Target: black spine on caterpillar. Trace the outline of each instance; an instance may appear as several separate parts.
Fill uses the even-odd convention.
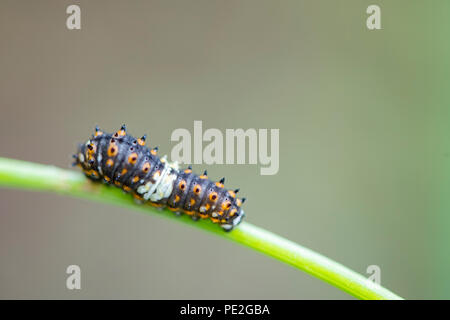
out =
[[[147,202],[157,207],[165,207],[179,214],[184,213],[190,215],[194,219],[209,219],[213,222],[219,224],[225,231],[230,231],[241,222],[245,214],[241,207],[246,198],[239,199],[235,196],[239,189],[232,191],[224,188],[224,179],[214,182],[208,179],[206,171],[201,175],[193,173],[191,167],[179,171],[177,163],[169,163],[165,157],[161,158],[157,157],[157,148],[150,149],[145,146],[146,135],[137,139],[126,133],[125,124],[119,130],[113,134],[103,132],[97,127],[93,136],[83,144],[80,144],[76,155],[74,165],[81,167],[86,176],[95,181],[99,181],[122,188],[126,192],[131,193],[139,202]]]

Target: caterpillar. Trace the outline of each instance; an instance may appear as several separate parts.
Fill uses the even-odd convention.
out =
[[[225,177],[216,183],[209,179],[206,170],[200,175],[193,173],[191,165],[184,170],[180,170],[177,162],[170,163],[165,156],[161,158],[157,155],[158,147],[150,149],[146,145],[146,135],[136,138],[128,134],[124,125],[114,134],[104,132],[97,126],[93,135],[85,143],[79,144],[77,153],[73,155],[74,161],[73,165],[79,166],[89,179],[122,188],[126,193],[130,193],[139,203],[148,203],[159,208],[167,208],[179,215],[183,213],[191,216],[193,220],[204,219],[210,219],[213,223],[217,223],[226,231],[230,231],[240,223],[245,215],[240,206],[246,201],[237,197],[239,189],[229,190],[224,187]]]

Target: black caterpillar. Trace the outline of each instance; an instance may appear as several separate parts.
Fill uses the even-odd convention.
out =
[[[157,155],[157,148],[150,149],[145,146],[146,135],[138,139],[127,134],[125,124],[114,134],[102,132],[97,126],[93,136],[85,143],[79,145],[74,164],[80,166],[87,177],[95,181],[100,181],[122,188],[125,192],[130,193],[140,202],[147,202],[156,207],[165,207],[179,214],[184,213],[189,215],[196,220],[209,218],[212,222],[217,223],[225,230],[229,231],[239,224],[245,215],[241,207],[246,198],[238,199],[236,195],[239,189],[232,191],[224,188],[224,177],[218,182],[214,182],[208,179],[206,170],[201,176],[193,173],[190,166],[184,170],[179,170],[177,162],[169,163],[164,155],[161,159]]]

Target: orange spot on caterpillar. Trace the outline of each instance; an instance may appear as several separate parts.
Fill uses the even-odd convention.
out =
[[[99,177],[99,173],[95,170],[92,169],[90,172],[90,175],[97,178]]]
[[[226,202],[222,203],[222,206],[221,206],[223,210],[225,210],[231,207],[231,202],[229,201],[224,201]]]
[[[113,135],[116,137],[121,137],[126,135],[126,129],[125,125],[122,125],[122,126],[119,131],[118,131]]]
[[[118,148],[116,144],[117,143],[111,142],[109,145],[107,152],[108,157],[114,157],[116,156],[118,152]]]
[[[137,153],[133,152],[135,153],[130,154],[128,158],[128,163],[133,165],[136,164],[138,157]]]
[[[217,201],[218,196],[217,192],[213,192],[209,195],[209,199],[214,202]]]
[[[198,195],[200,194],[202,189],[200,185],[198,185],[198,184],[194,186],[193,192],[197,195]]]
[[[143,201],[141,200],[144,200],[141,196],[135,193],[134,192],[133,196],[135,199]]]
[[[106,166],[111,167],[114,165],[114,161],[112,159],[108,159],[106,162]]]
[[[91,143],[87,145],[87,149],[88,155],[91,155],[95,153],[96,151],[96,146],[92,143]]]
[[[153,180],[157,180],[160,176],[161,173],[160,170],[157,170],[153,175]]]
[[[137,143],[142,146],[146,145],[145,144],[145,138],[139,138],[138,140],[137,138]]]
[[[149,162],[146,162],[142,167],[142,171],[146,173],[149,171],[151,166]]]

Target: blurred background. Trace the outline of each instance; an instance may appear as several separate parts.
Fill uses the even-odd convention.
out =
[[[159,145],[161,154],[169,154],[175,143],[170,141],[171,132],[179,127],[193,131],[194,120],[203,120],[203,128],[276,128],[280,129],[280,171],[274,176],[261,176],[257,165],[194,165],[196,172],[207,168],[211,179],[227,176],[227,187],[239,189],[248,199],[245,205],[247,221],[261,226],[330,257],[364,275],[369,264],[381,267],[381,284],[408,299],[450,298],[449,209],[450,176],[449,41],[449,1],[272,1],[259,0],[231,1],[204,0],[178,1],[5,1],[0,2],[0,156],[69,168],[77,143],[87,139],[97,124],[107,131],[117,130],[125,122],[131,135],[149,134],[150,145]],[[268,299],[353,299],[339,290],[289,266],[212,235],[156,216],[57,195],[0,189],[0,298]],[[82,290],[66,290],[66,268],[73,263],[81,267]],[[380,5],[382,30],[369,31],[366,27],[366,8],[371,4]],[[66,7],[74,3],[81,7],[81,30],[66,29]]]

